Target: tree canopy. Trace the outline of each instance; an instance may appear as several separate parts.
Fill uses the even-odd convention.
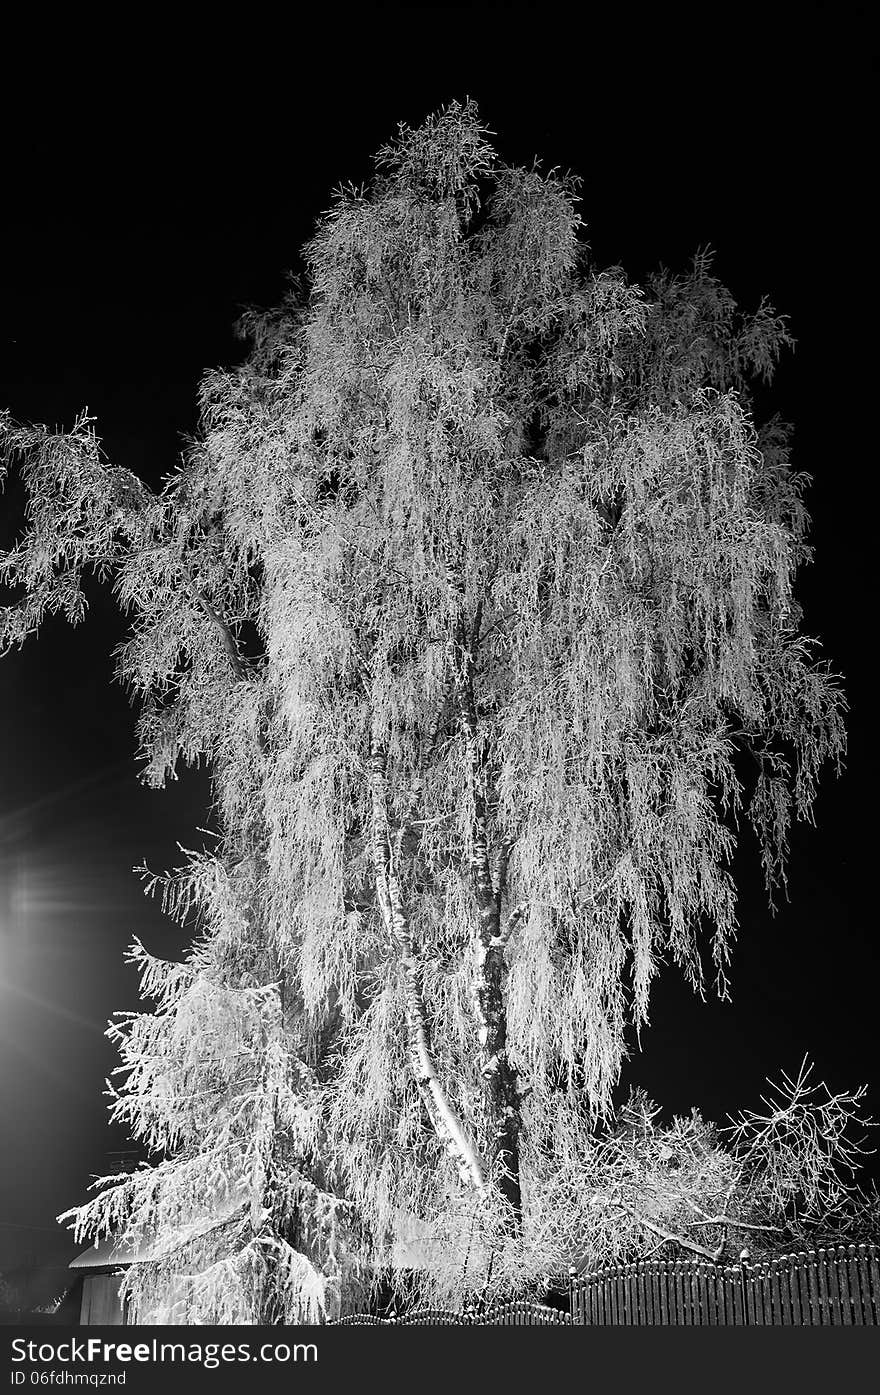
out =
[[[473,105],[453,104],[380,150],[369,188],[341,188],[304,253],[305,273],[275,310],[244,314],[245,362],[203,377],[200,433],[159,493],[105,459],[91,419],[62,434],[3,420],[6,459],[18,458],[30,501],[25,533],[0,561],[4,583],[22,591],[0,614],[2,648],[21,643],[48,612],[83,617],[85,572],[109,578],[132,624],[117,669],[143,705],[138,729],[144,781],[161,786],[182,762],[211,764],[219,837],[173,873],[148,878],[171,914],[199,928],[185,963],[160,962],[138,943],[130,950],[153,1008],[114,1025],[124,1074],[111,1109],[154,1154],[153,1164],[105,1184],[75,1215],[80,1234],[123,1233],[154,1248],[126,1280],[141,1321],[297,1321],[335,1312],[413,1241],[431,1242],[431,1260],[410,1261],[422,1296],[530,1281],[560,1260],[556,1236],[588,1227],[593,1149],[622,1070],[628,1026],[647,1022],[652,979],[668,959],[702,992],[707,966],[723,993],[737,920],[729,865],[741,816],[756,830],[769,891],[781,883],[791,817],[810,818],[820,766],[844,755],[843,694],[801,630],[794,572],[809,556],[803,478],[790,467],[786,424],[754,421],[749,385],[769,378],[790,334],[768,301],[744,314],[701,251],[683,275],[660,271],[643,287],[591,261],[572,177],[501,162]]]

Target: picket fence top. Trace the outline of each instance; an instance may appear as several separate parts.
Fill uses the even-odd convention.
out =
[[[739,1274],[743,1270],[769,1270],[775,1267],[809,1264],[813,1265],[836,1259],[877,1254],[877,1242],[872,1241],[859,1244],[838,1245],[788,1253],[752,1260],[748,1255],[732,1263],[717,1263],[700,1257],[657,1259],[652,1258],[623,1261],[580,1273],[573,1266],[569,1270],[570,1282],[584,1283],[589,1281],[647,1269],[695,1269]]]
[[[422,1308],[398,1313],[394,1312],[383,1318],[361,1313],[332,1319],[328,1325],[398,1325],[412,1323],[459,1323],[475,1319],[482,1323],[488,1319],[516,1314],[529,1314],[543,1323],[569,1325],[572,1320],[569,1313],[531,1300],[512,1299],[484,1305],[471,1304],[458,1311],[438,1308]]]

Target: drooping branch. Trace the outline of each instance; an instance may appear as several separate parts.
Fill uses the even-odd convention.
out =
[[[183,567],[181,573],[185,589],[219,633],[220,637],[237,680],[245,680],[248,675],[247,668],[240,655],[236,641],[229,626],[198,589]]]
[[[420,822],[415,816],[420,808],[427,774],[437,746],[447,711],[448,700],[453,687],[453,680],[451,676],[446,679],[441,691],[437,708],[434,718],[426,735],[420,755],[419,768],[409,802],[409,814],[407,822],[407,830]]]

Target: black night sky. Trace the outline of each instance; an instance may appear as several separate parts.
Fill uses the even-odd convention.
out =
[[[136,70],[127,40],[125,66],[95,48],[78,63],[21,68],[3,96],[3,208],[0,214],[0,401],[16,418],[66,426],[87,406],[110,457],[156,483],[175,466],[183,434],[195,430],[197,380],[204,369],[241,358],[231,326],[244,303],[273,304],[335,185],[368,178],[371,154],[403,120],[412,125],[452,98],[475,97],[504,159],[567,167],[583,176],[583,212],[595,260],[641,278],[660,263],[679,270],[706,243],[717,249],[716,270],[746,309],[765,293],[789,316],[796,341],[762,407],[795,422],[796,466],[815,477],[808,498],[817,558],[799,582],[807,627],[844,678],[851,707],[848,771],[823,783],[815,828],[798,827],[793,838],[789,901],[771,918],[747,834],[737,861],[741,922],[729,1003],[695,1000],[670,968],[655,991],[652,1024],[627,1073],[671,1111],[697,1106],[713,1118],[758,1102],[765,1076],[796,1069],[806,1052],[832,1088],[879,1083],[874,1018],[878,956],[868,917],[877,860],[868,769],[872,746],[867,590],[874,580],[875,517],[864,502],[872,396],[866,353],[871,271],[864,21],[815,6],[783,42],[745,26],[734,35],[707,32],[692,55],[673,35],[571,33],[570,10],[497,6],[472,9],[373,9],[300,34],[289,52],[274,51],[170,57]],[[122,953],[135,932],[159,953],[180,954],[183,934],[144,899],[133,865],[174,866],[177,842],[200,847],[208,790],[205,774],[190,774],[160,793],[136,783],[132,707],[112,677],[112,651],[125,632],[111,597],[93,585],[89,619],[75,631],[58,619],[0,666],[0,1270],[13,1278],[41,1268],[47,1296],[64,1286],[46,1266],[65,1264],[76,1251],[54,1219],[127,1142],[107,1125],[102,1088],[116,1055],[102,1034],[111,1012],[137,1007],[136,980]],[[21,521],[21,494],[14,482],[2,500],[0,546],[10,543]]]

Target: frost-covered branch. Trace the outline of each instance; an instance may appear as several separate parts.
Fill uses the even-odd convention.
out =
[[[196,587],[189,576],[184,573],[183,578],[184,584],[188,592],[218,632],[236,678],[243,681],[247,676],[247,669],[241,658],[236,641],[228,625]]]

